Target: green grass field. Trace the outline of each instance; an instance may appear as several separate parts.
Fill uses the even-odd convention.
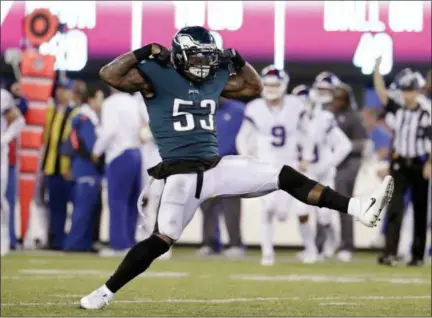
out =
[[[199,259],[194,256],[194,251],[187,249],[174,249],[174,259],[167,261],[155,261],[147,274],[139,277],[118,293],[113,303],[101,311],[85,311],[78,308],[79,299],[103,283],[119,263],[120,258],[103,258],[87,255],[40,252],[13,253],[1,259],[1,316],[8,316],[238,316],[431,316],[431,265],[420,268],[398,267],[394,268],[382,267],[375,264],[375,254],[357,254],[352,264],[343,264],[333,261],[312,265],[303,265],[296,261],[293,252],[278,252],[278,262],[273,268],[259,266],[259,254],[255,251],[249,252],[246,259],[237,261],[226,260],[222,256],[208,259]]]

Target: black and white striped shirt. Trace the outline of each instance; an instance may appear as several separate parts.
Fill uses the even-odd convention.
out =
[[[427,135],[427,130],[431,123],[431,110],[419,103],[416,108],[409,109],[397,102],[393,98],[389,97],[386,111],[393,114],[394,118],[392,127],[394,131],[393,146],[393,151],[402,157],[409,158],[421,157],[431,153],[431,142]]]

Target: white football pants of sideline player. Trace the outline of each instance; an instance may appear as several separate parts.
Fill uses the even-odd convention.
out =
[[[1,154],[2,158],[1,159],[1,163],[0,168],[1,166],[0,176],[1,182],[0,187],[1,195],[0,199],[1,209],[1,257],[7,254],[9,250],[10,241],[9,232],[9,220],[10,216],[9,205],[6,197],[6,193],[8,180],[8,161],[3,154]]]
[[[325,226],[329,225],[332,221],[333,215],[336,212],[327,208],[321,208],[314,206],[310,206],[303,203],[295,199],[294,199],[293,203],[292,208],[295,212],[297,216],[306,216],[312,213],[316,213],[316,218],[318,223]],[[301,224],[299,223],[300,232],[303,242],[306,253],[317,253],[317,248],[315,242],[315,237],[309,220],[305,223]],[[308,175],[308,177],[324,185],[334,189],[335,183],[335,172],[333,168],[330,171],[320,177]]]
[[[275,220],[282,222],[286,221],[288,215],[291,211],[296,212],[292,210],[292,205],[294,198],[282,190],[276,191],[266,195],[261,198],[262,202],[261,215],[261,241],[260,243],[261,247],[262,261],[267,260],[273,263],[274,253],[273,237],[274,233],[274,222]]]

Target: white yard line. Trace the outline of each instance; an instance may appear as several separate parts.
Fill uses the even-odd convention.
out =
[[[357,296],[337,297],[314,297],[310,299],[317,300],[338,300],[347,299],[368,300],[396,300],[417,299],[431,299],[431,298],[430,294],[426,296]]]
[[[23,269],[19,271],[20,274],[31,275],[47,276],[48,277],[65,275],[66,276],[80,276],[87,275],[91,276],[100,275],[106,276],[107,275],[112,275],[112,271],[97,270],[91,269],[72,270],[64,269]],[[142,274],[139,276],[148,277],[166,277],[170,278],[183,277],[188,277],[190,273],[184,272],[153,272],[149,271]]]
[[[114,302],[116,303],[124,304],[141,303],[206,303],[221,304],[241,302],[272,301],[285,301],[289,300],[293,301],[304,300],[346,300],[350,299],[363,300],[396,300],[419,299],[431,299],[430,295],[425,296],[370,296],[348,297],[319,297],[305,298],[297,297],[281,298],[277,297],[261,298],[262,297],[254,298],[239,298],[217,299],[170,299],[154,300],[150,299],[128,300],[120,300]],[[78,305],[79,301],[75,301],[71,302],[31,302],[9,303],[2,303],[1,306],[6,307],[33,306],[65,306]],[[320,303],[320,305],[339,305],[343,304],[352,305],[358,305],[358,303],[332,302],[327,303]],[[82,296],[78,295],[65,295],[62,296],[70,296],[70,298],[78,298]],[[61,295],[50,295],[53,297],[58,297]]]
[[[304,281],[316,283],[356,283],[379,282],[389,283],[396,284],[430,284],[430,280],[420,278],[412,277],[409,278],[405,277],[374,277],[372,276],[368,277],[362,276],[364,277],[349,275],[332,276],[330,275],[302,275],[293,274],[289,275],[276,275],[272,276],[268,275],[231,275],[230,277],[234,279],[265,282],[266,281],[276,281],[293,282]]]
[[[351,306],[355,305],[356,306],[360,304],[356,303],[342,302],[330,302],[328,303],[320,303],[319,306]]]
[[[250,274],[245,275],[239,274],[234,274],[229,276],[230,279],[240,280],[266,282],[273,282],[277,281],[282,282],[299,282],[322,283],[360,283],[377,282],[395,284],[408,284],[419,285],[430,284],[430,280],[419,277],[398,276],[394,275],[387,276],[357,275],[352,274],[346,275],[309,275],[301,274],[279,275],[272,275]],[[67,269],[42,269],[29,268],[20,270],[18,275],[2,276],[2,280],[38,280],[61,279],[75,279],[76,277],[89,276],[94,278],[105,277],[112,275],[111,271],[104,270],[88,269],[73,270]],[[187,272],[145,272],[138,277],[143,278],[185,278],[190,276],[191,274]],[[200,278],[208,278],[217,277],[217,275],[201,275]]]
[[[112,272],[108,271],[86,270],[23,270],[19,272],[24,275],[20,275],[2,276],[1,279],[4,280],[39,280],[68,279],[75,279],[86,275],[95,278],[112,276]],[[139,275],[138,278],[187,278],[190,274],[186,272],[146,272],[146,273]]]

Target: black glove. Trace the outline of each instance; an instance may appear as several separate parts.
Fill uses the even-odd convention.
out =
[[[234,69],[237,72],[241,71],[241,70],[244,66],[246,62],[245,61],[238,52],[234,49],[227,49],[225,50],[224,50],[221,57],[222,63],[222,64],[231,65]]]
[[[155,61],[164,66],[168,65],[170,63],[171,57],[171,51],[165,47],[159,44],[157,44],[160,48],[160,53],[152,55],[155,60]]]
[[[148,59],[152,59],[156,61],[162,65],[168,65],[170,61],[170,56],[171,52],[168,49],[161,45],[156,43],[152,43],[142,47],[139,49],[132,51],[135,56],[138,62]],[[152,53],[153,49],[152,48],[154,44],[160,48],[160,52],[156,53]]]

